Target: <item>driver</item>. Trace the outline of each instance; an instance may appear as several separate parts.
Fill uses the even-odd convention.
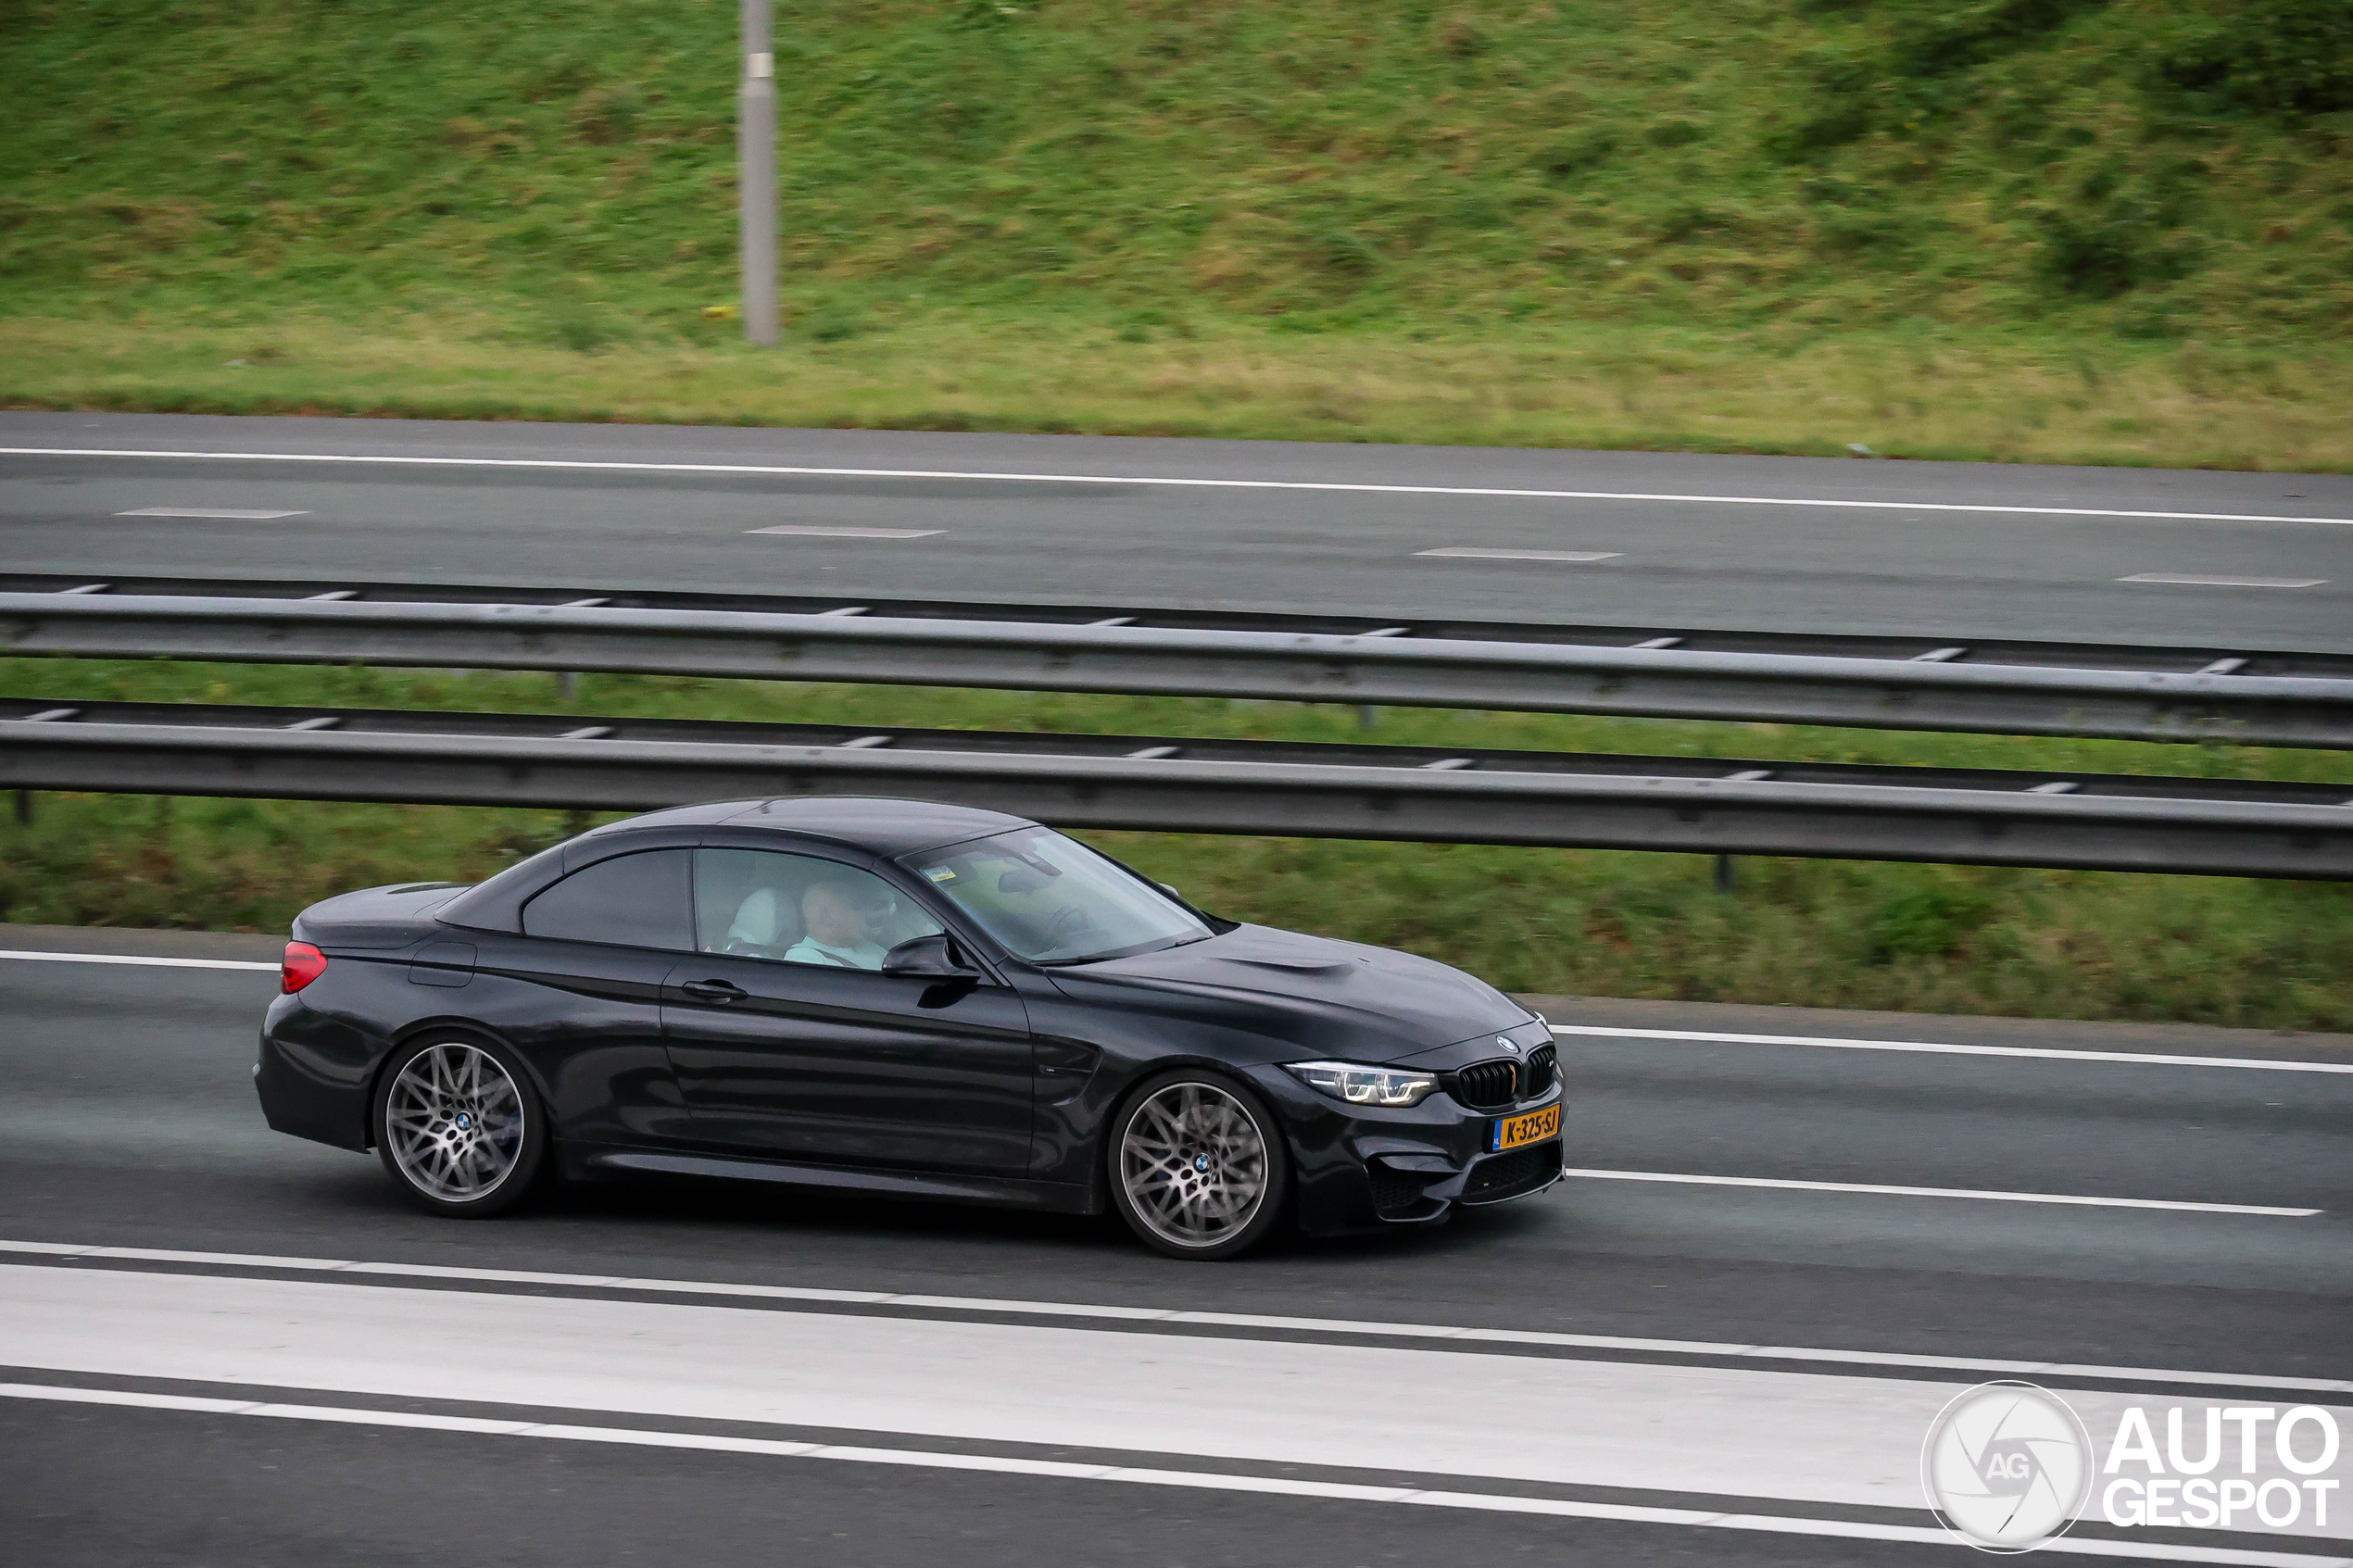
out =
[[[868,922],[885,913],[874,889],[837,879],[813,883],[803,895],[802,912],[806,935],[784,954],[787,961],[875,971],[881,969],[886,949],[867,935]]]

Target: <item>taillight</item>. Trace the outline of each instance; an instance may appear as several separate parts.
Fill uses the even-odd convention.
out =
[[[326,956],[313,945],[301,942],[288,942],[282,961],[282,994],[295,994],[323,974],[328,963]]]

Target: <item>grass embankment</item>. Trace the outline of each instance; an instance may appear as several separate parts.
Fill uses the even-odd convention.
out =
[[[2353,1028],[2353,889],[2334,884],[1780,859],[1743,859],[1736,890],[1718,893],[1705,857],[1107,833],[1088,835],[1223,914],[1419,950],[1521,991],[2062,1017],[2181,1021],[2308,1029]],[[31,825],[0,827],[0,918],[22,922],[280,930],[304,903],[354,886],[422,878],[476,879],[586,823],[552,811],[42,795]],[[1329,707],[586,676],[570,705],[548,676],[0,660],[0,691],[44,697],[309,704],[1333,740],[1360,739],[1353,710]],[[1379,716],[1378,738],[1400,744],[2318,779],[2353,784],[2353,759],[2334,754],[1390,709]]]
[[[812,0],[779,23],[787,344],[755,353],[708,311],[733,299],[733,7],[717,0],[558,0],[520,12],[439,0],[340,6],[46,0],[0,10],[0,400],[68,406],[830,423],[1807,451],[2353,468],[2353,10],[2337,0],[1777,0],[1471,4],[1077,0]]]

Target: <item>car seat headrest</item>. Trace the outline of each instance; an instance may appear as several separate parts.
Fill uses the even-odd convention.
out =
[[[784,934],[784,910],[782,902],[772,888],[755,889],[742,900],[727,935],[730,945],[738,943],[765,947],[777,946]]]

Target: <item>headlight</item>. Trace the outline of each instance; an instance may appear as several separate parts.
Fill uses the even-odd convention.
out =
[[[1329,1061],[1284,1064],[1288,1071],[1313,1087],[1350,1104],[1408,1107],[1416,1104],[1437,1087],[1437,1078],[1431,1074]]]

